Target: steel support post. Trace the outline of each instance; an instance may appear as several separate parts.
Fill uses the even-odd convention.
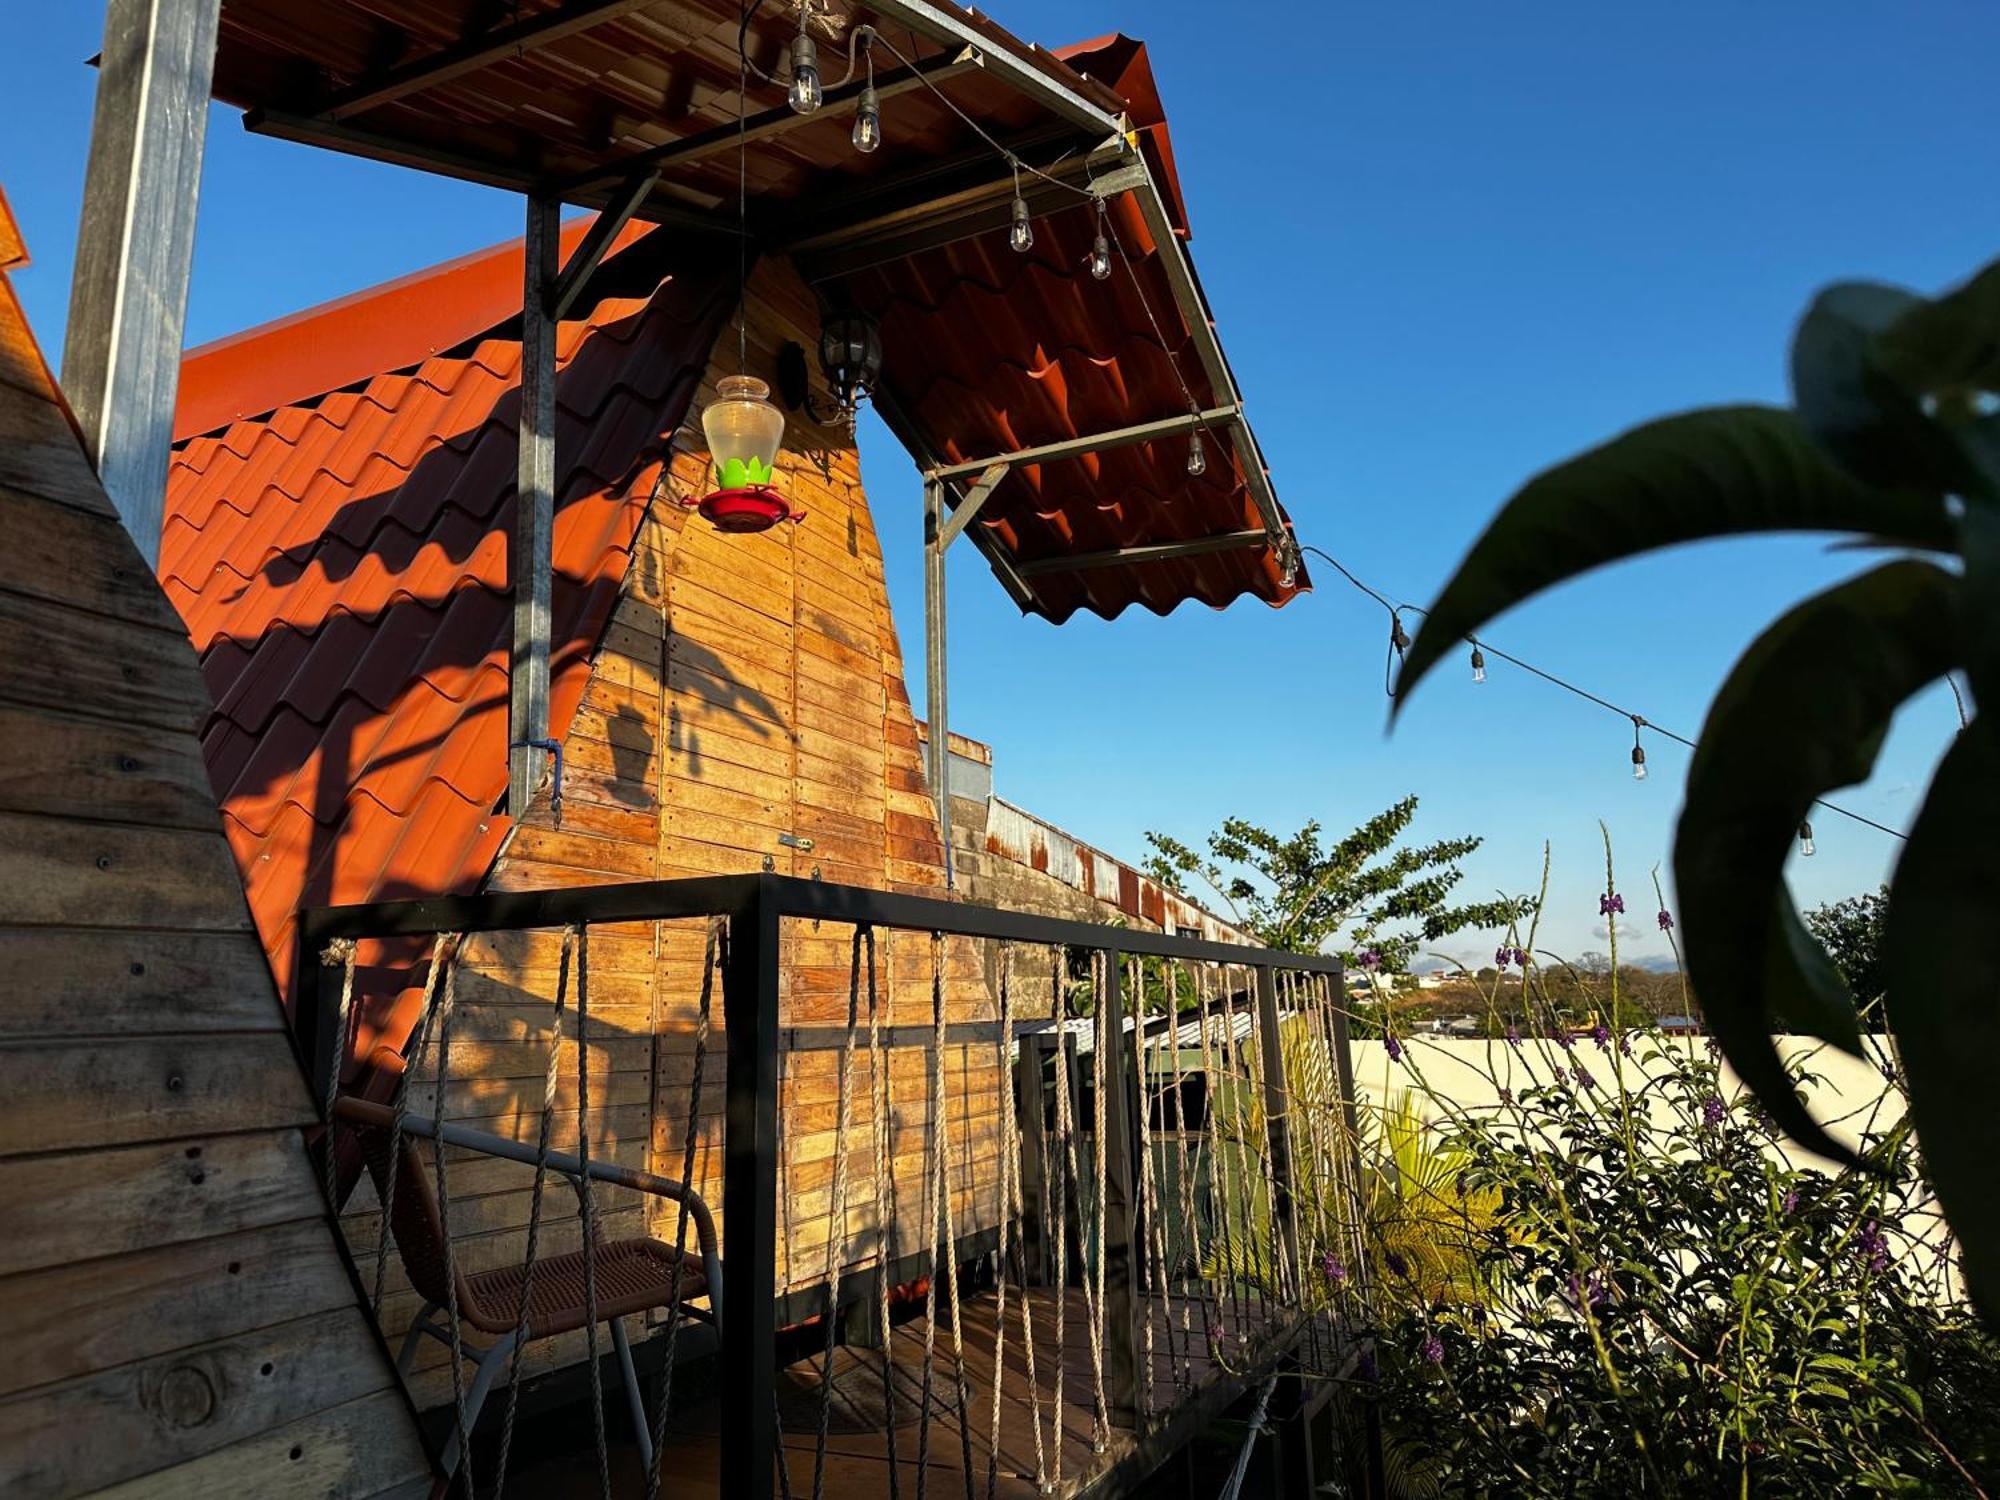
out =
[[[62,363],[62,386],[106,491],[149,565],[157,563],[181,358],[204,142],[219,15],[219,0],[109,0]]]
[[[556,328],[550,313],[559,266],[559,203],[553,198],[531,195],[527,201],[516,519],[510,542],[509,580],[514,602],[509,711],[509,812],[517,822],[524,817],[544,771],[546,751],[539,743],[549,738],[549,660],[552,623],[552,534],[554,521]]]
[[[926,707],[929,777],[936,808],[947,888],[955,888],[955,865],[952,836],[947,663],[946,539],[942,533],[946,519],[943,483],[931,479],[925,486],[924,542],[926,677]]]
[[[1136,1247],[1140,1243],[1135,1184],[1136,1109],[1143,1106],[1143,1092],[1129,1075],[1123,1033],[1122,952],[1106,951],[1106,972],[1100,1004],[1100,1033],[1102,1096],[1096,1100],[1096,1128],[1103,1131],[1106,1168],[1100,1254],[1103,1258],[1106,1398],[1110,1420],[1122,1426],[1138,1428],[1144,1419],[1140,1378],[1140,1304]],[[1133,1004],[1143,1009],[1143,994]]]
[[[773,1492],[778,1437],[775,1406],[776,1262],[778,1167],[778,1060],[781,918],[773,881],[763,877],[730,919],[728,962],[724,977],[724,1028],[727,1064],[726,1081],[723,1218],[730,1238],[725,1270],[732,1293],[722,1333],[721,1377],[722,1405],[720,1495],[763,1498]]]

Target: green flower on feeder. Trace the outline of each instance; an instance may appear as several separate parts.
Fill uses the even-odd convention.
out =
[[[753,376],[737,375],[720,379],[717,398],[703,412],[702,426],[709,445],[712,473],[717,489],[698,502],[701,514],[721,530],[739,532],[762,531],[784,519],[803,520],[804,511],[795,511],[775,488],[776,464],[785,429],[784,415],[769,399],[769,385]]]

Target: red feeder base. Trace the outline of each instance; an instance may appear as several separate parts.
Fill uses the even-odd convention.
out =
[[[762,532],[785,520],[802,521],[804,510],[795,511],[778,491],[768,485],[714,491],[699,501],[697,507],[700,514],[720,531],[738,533]]]

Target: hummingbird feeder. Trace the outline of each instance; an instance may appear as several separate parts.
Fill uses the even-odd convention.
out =
[[[718,398],[705,409],[702,422],[710,453],[715,489],[696,503],[700,514],[720,531],[745,533],[762,532],[784,520],[802,521],[805,511],[794,509],[776,487],[776,462],[786,427],[782,412],[769,401],[769,388],[763,380],[745,375],[724,376],[718,383]]]

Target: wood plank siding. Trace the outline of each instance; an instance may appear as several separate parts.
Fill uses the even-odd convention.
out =
[[[718,377],[738,369],[734,325],[724,333],[635,545],[623,589],[565,744],[564,804],[559,824],[544,792],[513,831],[486,884],[496,891],[771,870],[876,888],[939,893],[944,885],[941,855],[877,539],[851,434],[789,414],[784,483],[808,519],[755,536],[720,534],[678,502],[701,494],[708,466],[698,416]],[[591,1152],[678,1178],[687,1129],[704,940],[702,923],[636,923],[593,929],[590,941]],[[481,935],[466,944],[447,1114],[511,1138],[533,1140],[541,1109],[559,933]],[[779,1290],[823,1282],[831,1217],[839,1053],[822,1050],[784,1055]],[[876,1203],[866,1060],[855,1071],[844,1266],[872,1263],[877,1212],[889,1215],[896,1254],[918,1250],[931,1078],[924,1048],[900,1048],[890,1057],[892,1198]],[[945,1074],[956,1226],[963,1235],[993,1223],[1001,1079],[990,1047],[949,1049]],[[448,1169],[459,1256],[473,1270],[519,1261],[525,1247],[530,1170],[453,1154]],[[787,1027],[840,1027],[846,1018],[851,930],[793,922],[784,936],[782,1016]],[[760,265],[748,295],[750,371],[769,376],[784,340],[816,345],[819,316],[808,290],[784,261]],[[695,1178],[727,1236],[721,1187],[724,1060],[719,986],[701,1091]],[[883,936],[879,964],[894,1025],[928,1025],[932,1018],[930,943],[926,935]],[[955,942],[944,955],[948,1018],[991,1019],[997,1012],[977,954]],[[596,1202],[608,1235],[675,1235],[674,1205],[600,1188]],[[565,1190],[545,1198],[542,1253],[575,1247],[581,1236],[573,1197]],[[428,1341],[419,1357],[414,1392],[425,1408],[449,1401],[448,1352]],[[574,1044],[565,1043],[555,1125],[557,1143],[573,1149],[578,1125]],[[367,1263],[379,1231],[379,1209],[365,1182],[348,1206],[349,1237]],[[579,1334],[535,1345],[523,1365],[532,1375],[582,1358]],[[384,1329],[397,1339],[419,1303],[393,1269]],[[428,1107],[428,1079],[420,1070],[416,1096]]]
[[[13,1500],[103,1494],[369,1497],[406,1491],[430,1472],[413,1417],[341,1263],[304,1133],[316,1120],[195,742],[208,697],[184,628],[99,486],[11,288],[0,279],[0,729],[7,751],[0,777],[0,972],[0,1195],[7,1221],[0,1240],[0,1492]]]

